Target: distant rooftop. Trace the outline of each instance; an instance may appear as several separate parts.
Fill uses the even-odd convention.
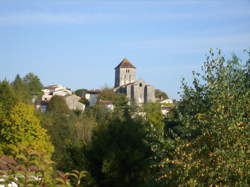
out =
[[[137,68],[126,58],[124,58],[115,69],[120,68]]]
[[[54,89],[60,86],[58,85],[50,85],[43,88],[46,89]]]

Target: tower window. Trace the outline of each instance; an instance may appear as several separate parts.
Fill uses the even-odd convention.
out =
[[[142,83],[140,83],[139,86],[142,87]]]

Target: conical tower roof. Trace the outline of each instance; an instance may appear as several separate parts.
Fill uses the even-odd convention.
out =
[[[115,69],[120,68],[137,68],[126,58],[124,58]]]

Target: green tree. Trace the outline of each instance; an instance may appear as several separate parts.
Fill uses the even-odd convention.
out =
[[[16,96],[18,97],[20,101],[27,103],[30,103],[32,97],[33,96],[29,95],[28,88],[26,84],[21,78],[19,75],[18,73],[15,79],[12,83],[13,88],[15,91]]]
[[[23,79],[23,80],[27,86],[29,94],[29,95],[34,96],[38,96],[38,97],[42,95],[42,91],[41,91],[43,87],[42,82],[41,84],[39,77],[32,73],[28,73]]]
[[[106,87],[102,89],[99,96],[99,99],[104,100],[109,100],[113,101],[116,94],[113,90],[114,89]]]
[[[16,156],[22,151],[21,146],[30,146],[34,150],[38,150],[47,153],[49,157],[53,151],[53,147],[50,142],[48,135],[46,134],[46,130],[41,127],[39,119],[35,115],[33,106],[21,103],[17,103],[1,116],[0,123],[0,150],[3,154]]]
[[[65,114],[69,113],[69,109],[63,97],[59,96],[53,96],[51,100],[49,101],[48,106],[48,110],[49,112],[58,113]]]
[[[9,110],[18,102],[18,98],[15,93],[13,88],[11,86],[8,81],[4,80],[5,81],[0,82],[0,103],[2,108],[1,109],[2,111],[0,112],[4,113],[8,113]]]
[[[155,92],[155,97],[157,98],[164,99],[168,99],[169,98],[167,94],[161,90],[160,89],[156,89]]]
[[[147,122],[154,125],[159,127],[162,130],[164,126],[164,120],[163,122],[164,117],[161,111],[161,105],[157,103],[148,103],[143,106],[143,111],[145,114],[145,118]]]
[[[84,97],[86,92],[87,92],[87,89],[78,89],[74,92],[77,96],[82,97]]]
[[[249,152],[250,148],[250,128],[249,124],[250,118],[250,106],[249,67],[250,63],[249,59],[246,64],[242,65],[237,57],[233,56],[230,60],[226,61],[219,51],[216,55],[212,50],[204,63],[203,70],[204,74],[194,73],[193,87],[191,87],[184,83],[182,98],[177,107],[179,118],[183,126],[187,133],[187,138],[175,138],[176,148],[171,159],[166,158],[166,165],[171,165],[172,169],[166,170],[162,176],[167,184],[178,186],[249,186],[250,180],[249,162],[250,158]]]
[[[129,118],[130,118],[131,113],[130,106],[128,104],[128,100],[125,94],[118,94],[114,95],[113,99],[114,109],[113,114],[113,118],[116,118],[121,120],[125,120]]]
[[[87,161],[87,165],[90,172],[96,181],[99,186],[117,186],[115,187],[124,186],[137,186],[144,185],[150,176],[150,164],[148,164],[153,153],[150,149],[150,145],[146,144],[146,135],[145,124],[142,122],[131,120],[126,121],[114,120],[108,124],[99,126],[94,133],[91,144],[87,148],[85,153]]]
[[[76,135],[74,125],[75,119],[73,115],[72,117],[72,113],[65,113],[65,111],[61,112],[57,110],[56,111],[52,110],[51,113],[49,109],[49,111],[43,114],[40,114],[40,116],[42,123],[43,128],[47,129],[48,133],[51,137],[51,141],[55,148],[55,150],[52,156],[52,160],[55,161],[56,165],[55,163],[57,169],[63,171],[68,171],[72,169],[77,169],[72,167],[73,164],[71,158],[70,154],[67,149],[72,146],[76,140]]]

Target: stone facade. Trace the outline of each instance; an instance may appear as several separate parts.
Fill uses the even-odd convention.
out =
[[[79,102],[79,101],[81,98],[81,97],[74,95],[68,95],[70,96],[65,96],[64,98],[66,103],[70,110],[77,110],[84,111],[85,109],[85,105]]]
[[[115,69],[115,88],[126,84],[132,83],[136,81],[136,70],[135,66],[134,66],[125,58]]]
[[[115,86],[114,91],[118,93],[122,93],[126,94],[129,99],[129,101],[135,102],[136,104],[140,104],[152,102],[155,102],[155,90],[153,86],[147,83],[143,80],[136,80],[136,70],[135,66],[131,64],[128,60],[129,59],[123,59],[123,60],[115,69]]]

